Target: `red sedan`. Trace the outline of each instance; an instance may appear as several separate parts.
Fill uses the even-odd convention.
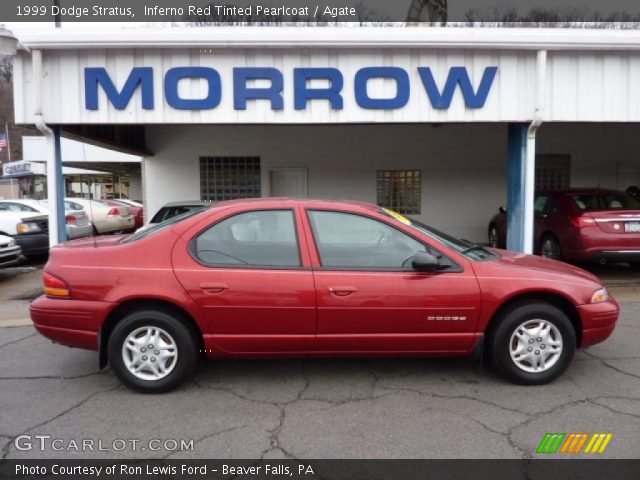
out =
[[[603,341],[613,332],[620,308],[597,278],[582,270],[556,261],[472,245],[378,206],[360,203],[311,200],[257,199],[222,202],[204,210],[189,212],[135,234],[72,241],[53,248],[43,274],[46,293],[31,304],[31,316],[38,331],[58,343],[99,351],[100,366],[109,364],[121,381],[133,389],[149,392],[169,391],[193,373],[199,357],[401,356],[470,356],[484,351],[491,363],[510,380],[525,384],[543,384],[556,378],[568,367],[576,349]]]
[[[597,262],[628,262],[633,269],[640,270],[640,202],[637,198],[620,191],[597,189],[568,189],[556,191],[544,191],[536,194],[534,207],[535,211],[535,239],[536,251],[545,257],[559,260]],[[506,211],[502,207],[489,223],[489,242],[492,247],[503,247],[506,243],[507,228]]]

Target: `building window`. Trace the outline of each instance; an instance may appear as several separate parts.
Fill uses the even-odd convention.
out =
[[[261,197],[260,157],[200,157],[200,185],[201,199],[207,201],[219,201],[243,198]]]
[[[391,209],[403,214],[420,214],[421,206],[421,170],[378,170],[377,175],[377,203],[379,206]]]
[[[536,156],[535,186],[537,190],[557,190],[569,188],[570,184],[571,156],[560,154],[542,154]]]

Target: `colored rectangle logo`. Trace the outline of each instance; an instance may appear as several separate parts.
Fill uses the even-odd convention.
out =
[[[605,452],[610,442],[613,437],[613,433],[600,433],[577,432],[567,433],[551,432],[545,434],[537,448],[535,453],[542,454],[578,454],[582,453],[587,454],[601,454]]]

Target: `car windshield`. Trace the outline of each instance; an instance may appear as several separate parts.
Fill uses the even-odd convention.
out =
[[[440,243],[472,260],[484,260],[498,258],[497,254],[492,252],[481,246],[465,240],[458,239],[412,218],[407,217],[387,209],[381,209],[381,213],[395,218],[405,224],[426,235]]]
[[[640,199],[623,193],[601,193],[595,192],[589,193],[570,195],[573,201],[579,209],[583,211],[604,210],[619,210],[640,209]]]
[[[147,228],[122,239],[120,243],[127,243],[147,237],[178,223],[197,214],[202,212],[205,208],[205,207],[198,209],[189,211],[171,218],[167,220],[153,225]]]

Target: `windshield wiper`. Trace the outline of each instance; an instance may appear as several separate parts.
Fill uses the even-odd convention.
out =
[[[490,252],[486,250],[484,246],[476,244],[472,244],[472,245],[461,252],[462,254],[466,254],[475,251],[479,250],[487,254],[490,254]]]

